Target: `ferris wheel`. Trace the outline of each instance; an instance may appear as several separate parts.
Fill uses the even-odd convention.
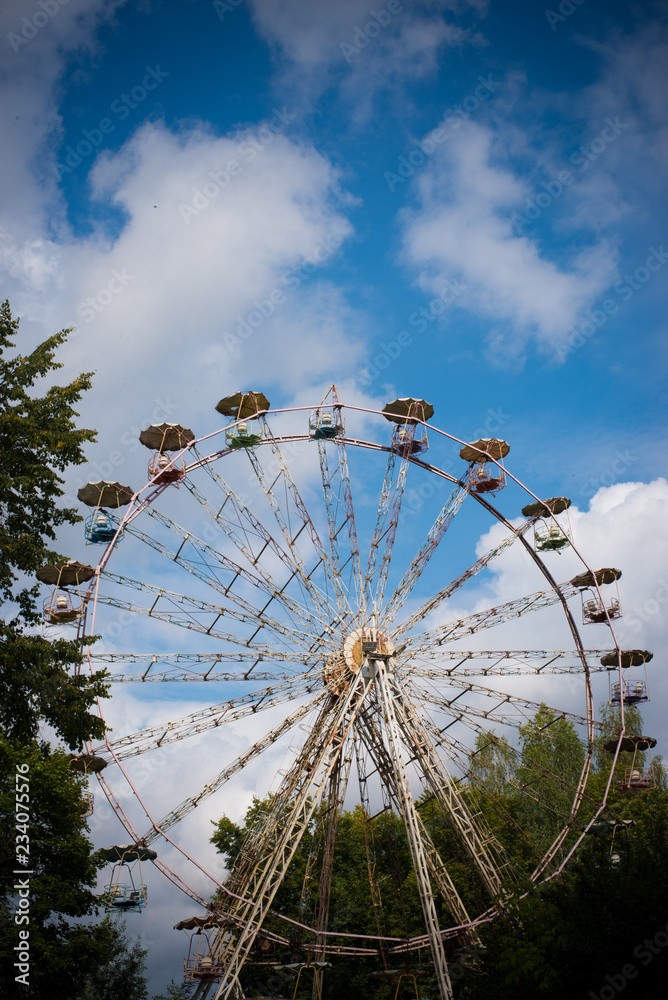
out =
[[[583,836],[576,821],[586,796],[595,738],[600,730],[593,708],[592,674],[622,665],[611,622],[621,613],[614,569],[593,570],[576,557],[564,496],[540,500],[504,467],[510,446],[500,439],[461,440],[429,424],[434,410],[424,399],[397,399],[378,412],[345,404],[333,385],[318,405],[274,410],[260,391],[238,392],[219,401],[224,427],[201,438],[179,424],[153,425],[139,439],[151,450],[148,484],[138,491],[118,482],[89,483],[79,495],[93,510],[86,522],[86,542],[102,546],[100,559],[52,567],[39,578],[56,586],[44,605],[50,625],[76,624],[82,634],[103,636],[86,654],[92,669],[108,668],[115,692],[127,685],[178,685],[184,700],[215,691],[210,704],[135,732],[111,731],[84,756],[121,823],[125,845],[109,849],[131,880],[112,879],[113,898],[140,909],[148,903],[145,886],[130,865],[151,862],[204,909],[190,923],[207,947],[185,963],[199,996],[242,997],[239,976],[261,948],[291,943],[298,922],[301,951],[315,975],[337,953],[399,963],[415,952],[428,955],[441,999],[453,996],[447,958],[458,944],[477,942],[480,926],[498,913],[508,890],[549,879],[562,868]],[[500,739],[508,752],[517,755],[517,730],[542,706],[579,728],[586,751],[570,784],[542,763],[543,778],[560,786],[562,808],[548,842],[535,846],[531,871],[518,872],[475,802],[487,792],[474,784],[473,750]],[[374,880],[373,835],[365,841],[377,933],[341,933],[330,912],[331,882],[340,817],[351,801],[360,802],[365,815],[392,809],[403,821],[425,926],[417,937],[392,937],[383,931],[381,887]],[[271,806],[254,824],[228,876],[208,872],[216,904],[189,884],[206,866],[179,844],[178,825],[198,807],[288,741],[287,760],[270,789]],[[133,780],[132,761],[142,754],[188,753],[195,737],[192,790],[165,813],[155,811],[151,792]],[[274,899],[305,832],[319,825],[320,856],[310,855],[298,921],[291,917],[283,934],[266,928]],[[480,892],[477,910],[466,904],[420,813],[422,791],[439,804]],[[512,557],[535,586],[507,600],[495,601],[493,569]],[[249,733],[241,752],[221,762],[219,733],[246,719]],[[579,623],[595,625],[600,649],[585,649]],[[578,567],[564,582],[558,572],[565,551]],[[166,843],[183,857],[179,868],[160,858]],[[273,721],[262,729],[263,712]]]

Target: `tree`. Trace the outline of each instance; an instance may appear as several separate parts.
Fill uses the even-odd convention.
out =
[[[146,996],[142,955],[136,948],[128,950],[122,931],[109,919],[99,924],[73,922],[96,915],[98,899],[92,890],[103,861],[93,853],[84,818],[82,798],[85,777],[72,770],[68,754],[33,740],[20,745],[0,734],[0,772],[4,779],[0,796],[0,821],[3,833],[0,850],[3,872],[8,873],[0,899],[0,996],[36,1000],[46,996],[58,1000],[142,1000]],[[15,967],[16,948],[28,941],[29,967],[27,979],[15,980],[26,970]]]
[[[97,697],[105,695],[104,671],[72,678],[68,667],[82,662],[81,642],[62,639],[52,642],[33,630],[41,620],[37,605],[38,584],[29,585],[25,577],[44,565],[66,558],[49,547],[59,526],[82,521],[77,509],[58,506],[63,493],[61,471],[84,462],[83,444],[95,439],[95,431],[76,428],[74,405],[90,386],[91,373],[82,374],[66,386],[52,386],[41,396],[37,384],[63,365],[55,360],[56,349],[66,340],[68,330],[50,337],[29,355],[11,354],[19,323],[12,318],[8,301],[0,305],[0,595],[12,609],[10,620],[0,620],[0,728],[11,738],[24,741],[35,737],[43,720],[70,746],[80,749],[88,737],[102,738],[104,731],[102,720],[88,711]]]
[[[173,978],[166,988],[166,993],[154,996],[153,1000],[191,1000],[193,993],[192,983],[177,983]]]
[[[82,642],[48,638],[38,632],[37,586],[25,579],[43,565],[65,558],[50,547],[58,527],[83,520],[75,509],[59,506],[64,484],[59,472],[84,461],[83,444],[94,439],[94,431],[76,428],[74,405],[90,384],[90,374],[81,375],[67,386],[51,386],[40,396],[39,382],[61,366],[55,359],[56,349],[65,341],[68,330],[49,338],[29,355],[11,354],[18,326],[6,301],[0,308],[0,593],[8,610],[0,624],[0,853],[5,878],[0,896],[0,995],[30,1000],[145,1000],[142,949],[129,948],[121,930],[109,920],[96,924],[80,922],[97,914],[97,899],[93,891],[101,861],[92,853],[82,804],[83,778],[70,768],[70,755],[37,739],[42,725],[49,724],[68,748],[81,749],[86,741],[104,735],[102,719],[88,711],[97,697],[106,695],[105,673],[72,676],[71,667],[82,663]]]

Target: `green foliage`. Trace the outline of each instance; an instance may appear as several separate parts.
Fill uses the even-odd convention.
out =
[[[0,308],[0,595],[11,609],[0,625],[0,855],[5,875],[0,896],[0,996],[32,1000],[145,1000],[144,954],[138,946],[129,947],[121,929],[108,919],[99,924],[84,921],[97,913],[94,888],[100,863],[93,854],[82,806],[84,779],[71,769],[68,755],[36,739],[43,724],[49,725],[67,746],[80,749],[88,738],[100,738],[105,731],[100,718],[88,711],[97,697],[106,696],[105,674],[72,676],[71,667],[82,663],[82,641],[51,640],[35,632],[41,617],[36,604],[39,587],[24,580],[44,564],[65,558],[49,547],[58,527],[82,520],[76,509],[59,507],[63,482],[59,472],[84,461],[82,446],[96,437],[93,431],[76,428],[74,405],[91,383],[89,374],[82,375],[67,386],[52,386],[40,395],[38,383],[59,367],[54,354],[67,337],[67,330],[50,338],[28,355],[11,354],[18,328],[6,301]],[[17,982],[16,951],[20,936],[22,946],[29,945],[29,975]]]
[[[57,526],[81,522],[81,517],[75,508],[59,508],[58,499],[63,496],[61,472],[69,466],[84,463],[83,444],[95,439],[95,431],[76,428],[74,405],[91,385],[91,373],[84,373],[67,386],[52,386],[41,396],[34,391],[36,383],[62,365],[55,361],[56,349],[65,341],[69,331],[63,331],[49,338],[30,354],[6,357],[7,351],[14,347],[19,322],[12,319],[9,303],[5,301],[0,307],[0,506],[3,515],[0,521],[0,595],[7,601],[17,602],[24,621],[35,623],[38,619],[35,604],[36,588],[18,587],[18,573],[31,574],[44,564],[63,557],[48,547],[46,540],[54,540]]]
[[[14,624],[6,624],[0,620],[0,729],[9,737],[18,741],[33,739],[38,735],[40,723],[46,721],[69,747],[81,749],[86,739],[104,737],[104,724],[100,717],[88,711],[98,697],[107,697],[106,671],[71,676],[69,669],[73,664],[82,664],[81,643],[62,639],[49,640],[40,635],[28,634]]]
[[[173,978],[166,988],[165,993],[154,996],[153,1000],[190,1000],[193,993],[193,987],[191,983],[185,984],[181,982],[176,982]]]
[[[515,903],[506,917],[497,921],[485,933],[486,950],[482,961],[466,976],[466,996],[474,1000],[531,1000],[535,997],[560,1000],[565,996],[599,996],[603,988],[623,993],[626,1000],[640,1000],[663,995],[668,967],[666,899],[668,895],[668,794],[661,790],[624,798],[624,812],[637,823],[630,829],[601,837],[589,836],[568,872]]]
[[[95,431],[76,428],[74,404],[90,386],[90,374],[83,374],[66,386],[52,386],[40,397],[37,383],[61,366],[55,359],[56,349],[65,341],[68,330],[51,337],[27,356],[19,354],[7,357],[19,328],[6,301],[0,308],[0,595],[15,606],[11,621],[0,621],[0,729],[11,738],[22,741],[36,738],[41,722],[47,722],[68,746],[80,749],[87,738],[101,738],[105,730],[101,719],[88,711],[96,698],[105,695],[104,671],[72,677],[69,668],[82,662],[82,642],[61,639],[51,642],[46,637],[30,633],[41,619],[36,602],[39,586],[25,584],[23,574],[33,574],[40,566],[64,558],[48,546],[59,526],[82,520],[76,509],[59,507],[63,482],[58,473],[84,461],[83,444],[95,438]]]
[[[137,947],[130,949],[117,925],[108,920],[96,925],[78,920],[96,915],[97,898],[93,891],[101,862],[92,852],[82,806],[84,777],[71,769],[68,755],[31,739],[20,745],[0,734],[0,857],[3,872],[10,873],[4,881],[0,898],[0,996],[39,1000],[48,996],[52,1000],[143,1000],[147,996],[143,974],[143,954]],[[30,971],[27,983],[16,984],[15,951],[21,930],[29,933]],[[19,908],[18,886],[29,890],[27,911]],[[21,854],[30,863],[23,867],[16,859]]]
[[[520,730],[517,748],[493,733],[480,734],[472,755],[469,781],[460,786],[472,812],[480,811],[505,850],[521,886],[505,900],[501,917],[481,929],[484,948],[471,954],[449,945],[448,959],[456,997],[468,1000],[563,1000],[563,996],[587,998],[613,988],[631,1000],[663,995],[668,967],[668,941],[665,901],[668,897],[668,792],[659,762],[657,790],[624,795],[614,783],[607,809],[598,819],[633,819],[633,827],[586,837],[564,872],[537,887],[527,877],[569,816],[586,751],[573,725],[543,706]],[[423,933],[423,919],[403,823],[394,813],[381,813],[370,823],[359,807],[342,815],[333,866],[329,927],[344,932],[401,937]],[[427,796],[418,803],[419,812],[469,913],[480,914],[489,903],[471,860],[438,803]],[[362,960],[336,956],[324,975],[324,1000],[362,996],[375,1000],[394,998],[396,984],[369,975],[384,968],[380,956]],[[300,895],[309,855],[321,836],[317,819],[302,841],[287,879],[275,897],[273,909],[311,925],[321,864],[314,865],[309,891]],[[273,947],[269,954],[252,956],[241,977],[247,996],[292,995],[296,980],[287,973],[268,969],[267,964],[304,960],[300,936],[294,933],[291,950]],[[588,795],[557,859],[558,864],[593,814],[610,769],[611,755],[596,752]],[[272,804],[255,799],[242,827],[223,817],[213,839],[231,864],[249,828]],[[421,962],[427,974],[418,980],[419,996],[438,996],[428,952],[407,959],[413,966]],[[383,907],[375,908],[368,875],[367,841],[371,848],[375,880]],[[642,732],[642,720],[636,710],[627,713],[627,729]],[[264,925],[285,935],[287,926],[272,916]],[[437,903],[442,924],[453,923],[444,903]],[[399,997],[413,995],[413,981],[405,979]],[[601,713],[613,730],[617,724],[613,712]],[[298,995],[310,996],[310,977],[307,986]],[[404,960],[395,956],[390,963],[401,967]],[[307,903],[299,913],[299,899]]]

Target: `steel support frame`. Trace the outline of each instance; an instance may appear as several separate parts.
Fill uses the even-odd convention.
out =
[[[252,838],[252,854],[243,864],[245,875],[241,884],[233,878],[236,896],[244,896],[242,903],[235,900],[229,912],[232,920],[244,922],[237,935],[231,934],[221,957],[226,971],[214,1000],[223,1000],[231,996],[244,963],[297,848],[321,800],[341,756],[346,738],[367,695],[372,680],[361,672],[354,676],[346,693],[336,700],[333,696],[326,728],[315,726],[299,757],[275,799],[286,807],[284,815],[280,809],[264,827],[259,836]]]
[[[421,838],[424,846],[427,863],[431,877],[441,896],[451,912],[455,924],[462,925],[472,924],[470,916],[429,833],[418,811],[416,809],[417,820]],[[364,710],[362,717],[364,725],[361,729],[361,738],[378,772],[386,781],[388,790],[394,800],[396,806],[401,813],[401,801],[395,780],[391,759],[370,711]],[[476,929],[472,928],[463,934],[466,938],[468,944],[480,944]]]
[[[399,796],[426,926],[429,937],[437,982],[441,1000],[454,1000],[438,919],[418,817],[411,791],[403,755],[401,735],[394,709],[394,696],[388,677],[388,670],[393,670],[394,663],[391,657],[388,661],[376,660],[371,661],[380,702],[396,790]]]
[[[508,863],[500,864],[490,849],[494,847],[495,853],[502,854],[501,847],[490,832],[483,833],[455,784],[425,729],[418,723],[416,711],[405,693],[394,686],[394,696],[397,706],[397,717],[402,734],[408,745],[414,748],[417,763],[429,788],[445,811],[476,867],[485,887],[493,899],[497,899],[502,891],[502,880],[498,871]]]

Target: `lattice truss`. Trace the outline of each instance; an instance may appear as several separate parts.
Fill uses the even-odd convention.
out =
[[[151,483],[136,496],[122,519],[122,538],[106,548],[86,596],[85,631],[103,635],[88,658],[93,669],[108,668],[117,693],[129,683],[157,693],[162,716],[170,693],[202,706],[138,731],[123,732],[116,721],[104,745],[89,748],[110,765],[98,778],[131,841],[156,848],[158,868],[202,906],[210,901],[189,885],[189,875],[202,861],[180,845],[178,824],[243,771],[290,752],[271,788],[272,807],[255,825],[221,888],[219,874],[210,875],[220,924],[212,951],[216,998],[240,995],[239,976],[261,939],[288,944],[299,937],[301,952],[320,962],[338,954],[396,956],[421,949],[433,965],[442,998],[451,996],[445,942],[476,942],[478,926],[499,908],[509,885],[522,880],[484,819],[483,791],[475,785],[471,764],[476,736],[503,741],[509,753],[519,755],[517,730],[546,702],[558,717],[575,723],[589,748],[581,772],[568,784],[544,767],[543,777],[560,785],[564,804],[552,843],[535,851],[534,880],[556,870],[585,793],[597,723],[593,716],[590,674],[600,669],[601,649],[584,650],[569,602],[579,591],[555,580],[562,556],[540,557],[532,547],[533,518],[518,520],[517,513],[530,496],[514,481],[500,497],[508,517],[471,488],[465,462],[452,474],[453,439],[429,427],[434,465],[410,442],[425,426],[417,420],[404,425],[399,446],[381,417],[344,408],[333,389],[317,411],[331,413],[335,435],[318,437],[308,432],[304,411],[262,414],[253,422],[259,439],[252,447],[227,447],[220,436],[194,443],[183,452],[186,474],[178,485]],[[341,935],[329,920],[331,881],[340,815],[352,802],[360,802],[366,814],[367,863],[377,935]],[[413,939],[386,936],[371,816],[392,809],[403,819],[424,917],[424,932]],[[420,814],[425,801],[437,802],[478,885],[479,907],[470,913]],[[148,782],[133,777],[133,759],[145,754],[147,759],[190,759],[193,791],[163,814],[152,807],[152,783],[170,783],[157,763]],[[266,929],[276,893],[306,830],[315,830],[300,906],[282,932]],[[466,613],[492,591],[493,571],[514,554],[537,582],[534,592]],[[168,867],[160,856],[166,841],[184,851],[183,868]],[[487,531],[493,541],[481,556],[475,548]],[[610,646],[605,626],[594,626],[601,645]]]

